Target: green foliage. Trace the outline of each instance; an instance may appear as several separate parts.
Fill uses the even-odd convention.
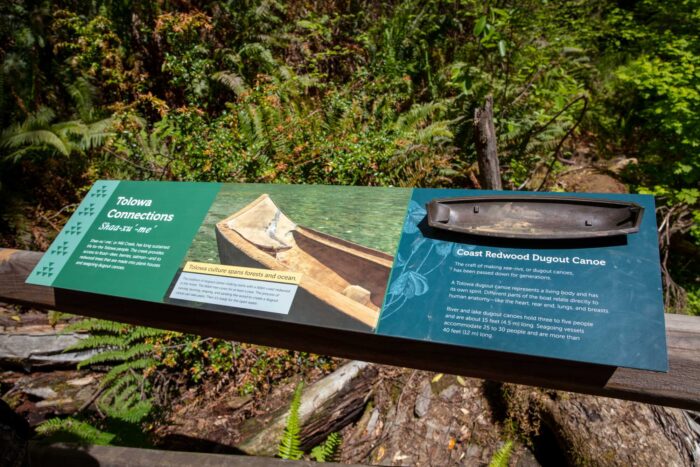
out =
[[[213,71],[214,62],[211,49],[206,44],[212,26],[210,18],[201,12],[195,11],[191,13],[166,13],[158,17],[155,29],[155,33],[162,38],[166,45],[162,67],[163,71],[169,74],[169,83],[182,93],[186,102],[193,105],[205,105],[209,94],[209,77]]]
[[[311,458],[319,462],[337,462],[338,452],[342,443],[342,438],[340,434],[335,432],[329,434],[326,440],[320,445],[313,448],[310,454]]]
[[[700,1],[686,0],[672,6],[647,0],[640,3],[634,11],[618,11],[617,22],[623,39],[634,40],[638,55],[622,64],[615,71],[616,80],[612,85],[615,102],[613,107],[621,116],[612,131],[619,130],[624,137],[623,143],[635,146],[641,159],[633,182],[642,190],[663,196],[669,206],[682,203],[694,207],[694,215],[698,217],[698,185],[700,178],[700,78],[697,71],[700,67],[700,42],[696,32],[688,31],[687,24],[700,20]],[[638,25],[641,14],[649,19]],[[698,245],[697,228],[692,231]]]
[[[300,460],[305,455],[301,448],[301,440],[300,438],[301,428],[299,416],[303,386],[303,382],[300,382],[295,389],[290,405],[289,412],[283,434],[278,447],[278,456],[283,459],[292,460]],[[311,450],[310,457],[318,462],[332,462],[337,461],[338,453],[342,442],[342,438],[339,433],[334,432],[329,434],[325,441]]]
[[[300,382],[295,389],[289,410],[289,413],[283,435],[278,447],[278,456],[283,459],[294,460],[299,460],[304,456],[300,446],[301,443],[300,438],[301,427],[299,419],[299,411],[303,387],[303,382]]]
[[[34,184],[48,159],[57,183],[69,185],[64,205],[75,202],[92,179],[105,178],[420,186],[461,186],[475,158],[471,116],[489,94],[493,96],[500,157],[507,188],[538,189],[537,174],[543,167],[564,168],[555,162],[576,155],[583,145],[596,160],[623,155],[639,161],[624,174],[633,191],[665,193],[659,204],[685,205],[698,217],[697,189],[700,182],[699,0],[614,2],[610,0],[463,2],[425,1],[314,3],[256,0],[207,2],[201,5],[145,2],[30,2],[18,0],[0,4],[0,184],[5,236],[20,239],[17,203],[52,205],[54,194],[20,188]],[[697,226],[680,235],[698,244]],[[687,286],[696,280],[692,273],[681,280]]]
[[[37,432],[51,441],[80,442],[86,444],[114,444],[136,446],[148,445],[143,428],[146,421],[154,419],[158,405],[166,397],[161,384],[175,377],[182,383],[199,383],[204,378],[216,378],[219,384],[233,378],[243,394],[266,392],[274,381],[311,367],[329,371],[334,367],[330,359],[304,353],[261,347],[149,328],[90,318],[67,325],[65,332],[85,332],[91,334],[66,350],[94,350],[95,354],[80,363],[79,368],[89,367],[107,370],[101,380],[100,393],[95,402],[103,418],[94,420],[87,416],[82,416],[78,419],[52,419],[41,425]],[[287,453],[293,455],[298,444],[298,414],[302,385],[296,389],[290,414]]]
[[[489,464],[489,467],[508,467],[510,459],[512,454],[513,442],[508,439],[503,445],[493,456]]]
[[[74,443],[82,445],[109,445],[115,438],[115,434],[102,431],[83,421],[69,417],[64,419],[58,418],[53,418],[49,419],[37,426],[36,431],[39,435],[47,441],[53,443],[65,442],[66,443]]]
[[[138,424],[148,417],[153,407],[150,393],[151,385],[146,375],[158,366],[158,362],[154,357],[154,339],[166,332],[150,328],[143,328],[96,319],[85,319],[69,325],[65,331],[80,331],[90,333],[90,336],[71,346],[67,351],[93,349],[96,353],[78,364],[78,369],[109,363],[114,365],[107,373],[101,381],[102,392],[96,401],[98,408],[111,418],[132,424]]]
[[[66,66],[60,68],[64,79],[69,83],[66,87],[69,94],[75,98],[76,85],[82,87],[79,91],[84,97],[87,86],[98,86],[106,99],[115,100],[128,97],[133,91],[134,83],[130,74],[125,68],[125,50],[111,20],[101,14],[89,18],[68,10],[59,10],[54,12],[50,30],[56,60],[63,62]],[[77,101],[77,110],[81,111],[81,102]]]
[[[79,120],[56,123],[50,123],[55,119],[55,114],[50,108],[42,107],[35,113],[29,115],[25,121],[7,128],[0,136],[0,146],[15,150],[5,157],[15,163],[23,158],[38,154],[68,156],[76,152],[83,152],[102,145],[111,134],[110,129],[112,122],[109,118],[90,124],[86,124]]]
[[[205,380],[215,380],[219,385],[232,381],[242,395],[255,395],[266,394],[275,382],[315,367],[324,372],[333,371],[334,363],[330,358],[306,353],[259,346],[174,332],[163,332],[155,337],[146,340],[153,343],[153,357],[157,362],[152,368],[144,363],[144,367],[147,377],[162,372],[164,377],[176,376],[184,383],[198,384]],[[106,377],[110,377],[111,372],[119,372],[121,367],[115,366]],[[148,328],[136,328],[135,332]]]

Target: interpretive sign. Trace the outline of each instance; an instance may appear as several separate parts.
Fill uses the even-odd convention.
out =
[[[466,190],[204,183],[97,181],[28,279],[28,283],[176,305],[245,316],[507,352],[659,371],[667,370],[664,321],[653,197],[636,195],[510,193]]]

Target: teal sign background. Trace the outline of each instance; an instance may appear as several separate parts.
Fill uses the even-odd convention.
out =
[[[463,243],[441,240],[439,232],[427,226],[425,204],[435,198],[496,194],[500,192],[457,190],[415,189],[409,206],[377,330],[381,334],[510,352],[610,365],[667,371],[667,360],[656,225],[653,197],[639,195],[550,193],[554,195],[615,199],[635,202],[646,208],[639,233],[628,235],[626,244],[619,245],[571,247],[560,249],[496,246],[491,242]],[[520,300],[520,304],[495,303],[492,296],[485,296],[483,302],[454,298],[456,292],[470,287],[456,287],[456,282],[476,284],[481,291],[497,286],[573,291],[597,296],[595,308],[606,308],[608,313],[554,309],[522,305],[536,300]],[[580,340],[553,339],[500,331],[503,317],[489,318],[495,314],[542,316],[544,326],[552,319],[592,323],[579,334]],[[549,256],[593,258],[606,261],[606,266],[562,265],[520,260],[465,256],[466,251],[478,252],[485,251]],[[465,274],[458,263],[475,265],[476,270],[497,271],[499,267],[539,268],[571,271],[573,275],[553,275],[549,281],[488,275]],[[450,321],[448,307],[453,310],[457,307],[480,312],[461,314],[471,320],[461,322],[468,334],[454,332],[445,323]],[[480,336],[477,326],[486,326],[491,338]]]

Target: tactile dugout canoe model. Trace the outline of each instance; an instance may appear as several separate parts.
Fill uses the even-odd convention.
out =
[[[263,194],[247,206],[215,225],[220,262],[227,265],[261,267],[274,270],[299,272],[303,273],[300,286],[309,293],[307,307],[329,307],[341,312],[370,327],[376,325],[393,260],[391,256],[376,250],[352,243],[311,229],[298,226],[282,213],[267,194]]]
[[[580,239],[619,236],[638,232],[644,209],[635,203],[604,199],[563,197],[553,196],[482,196],[434,199],[427,204],[428,216],[428,224],[434,228],[472,235],[499,238],[543,240],[552,239]]]

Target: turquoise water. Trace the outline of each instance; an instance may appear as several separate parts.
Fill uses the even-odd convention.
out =
[[[219,262],[214,228],[216,223],[241,209],[262,194],[267,193],[282,211],[296,224],[307,227],[394,255],[398,243],[411,188],[357,187],[314,185],[234,184],[224,184],[216,198],[195,238],[188,254],[187,260],[206,262]]]

